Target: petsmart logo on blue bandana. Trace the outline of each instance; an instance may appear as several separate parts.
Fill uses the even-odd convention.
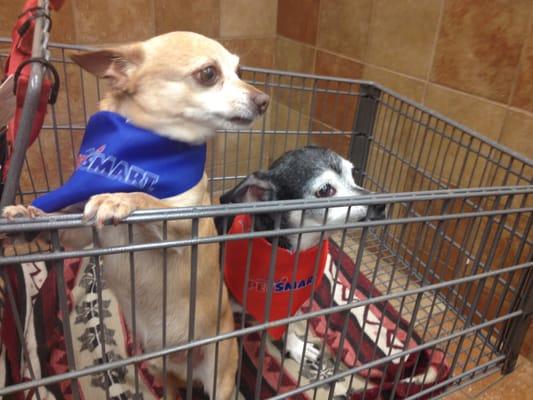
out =
[[[93,195],[104,193],[129,192],[144,192],[160,199],[171,197],[185,192],[195,186],[202,178],[205,169],[206,145],[193,145],[163,137],[148,130],[131,124],[121,115],[111,112],[103,111],[93,115],[88,122],[77,160],[77,167],[72,176],[61,187],[35,200],[32,205],[46,212],[53,212],[74,204],[86,201]]]
[[[130,165],[126,160],[117,160],[116,157],[104,153],[106,145],[103,145],[96,149],[92,148],[88,150],[87,154],[80,154],[78,157],[78,169],[99,175],[138,187],[141,191],[152,192],[155,188],[160,176],[145,170],[135,165]]]

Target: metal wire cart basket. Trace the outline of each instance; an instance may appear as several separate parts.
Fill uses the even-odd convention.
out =
[[[212,202],[253,171],[264,169],[284,152],[312,143],[331,148],[354,163],[358,183],[375,194],[335,200],[294,201],[137,211],[123,224],[160,223],[181,219],[198,226],[200,219],[267,212],[277,215],[282,211],[378,204],[388,204],[386,220],[297,228],[292,234],[316,231],[331,238],[331,259],[324,285],[313,289],[312,301],[297,316],[250,326],[237,317],[235,331],[205,338],[192,335],[186,343],[149,352],[139,350],[134,335],[124,328],[117,302],[101,280],[101,254],[130,253],[131,283],[135,278],[135,253],[147,249],[191,248],[193,271],[201,267],[196,256],[206,243],[220,243],[222,253],[232,235],[199,237],[194,233],[186,240],[126,244],[119,247],[103,247],[97,242],[85,249],[62,249],[58,239],[62,231],[82,226],[81,214],[0,223],[1,234],[51,231],[52,245],[5,247],[2,259],[2,340],[0,364],[0,397],[49,398],[171,398],[166,384],[154,382],[146,366],[149,359],[170,357],[177,352],[238,336],[239,360],[235,398],[323,399],[439,398],[494,373],[512,373],[533,312],[533,181],[533,162],[453,121],[372,82],[245,67],[242,77],[271,96],[269,111],[251,129],[219,132],[209,144],[207,165]],[[35,197],[62,185],[75,168],[77,152],[88,117],[95,112],[104,86],[69,60],[68,53],[83,47],[48,43],[48,12],[36,16],[33,57],[48,59],[58,74],[61,85],[56,103],[50,106],[38,139],[25,151],[31,123],[20,124],[9,176],[5,184],[2,206],[14,202],[28,205]],[[322,355],[317,363],[298,365],[285,354],[284,344],[273,343],[265,332],[268,327],[292,324],[308,346],[316,346]],[[30,65],[33,85],[27,92],[22,115],[31,122],[42,82],[53,67],[41,64]],[[190,381],[182,392],[183,398],[201,398]],[[289,232],[274,230],[259,234],[276,238]],[[6,58],[9,40],[2,39],[2,61]],[[183,318],[197,318],[193,306]],[[165,266],[153,270],[164,279]],[[192,301],[204,294],[191,290]],[[259,236],[255,232],[243,235],[244,239]],[[266,291],[272,291],[272,282],[265,282]],[[166,335],[154,328],[153,335]],[[167,296],[166,290],[152,296]]]

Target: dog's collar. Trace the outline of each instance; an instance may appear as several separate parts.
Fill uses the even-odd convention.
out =
[[[32,205],[46,212],[52,212],[77,203],[85,201],[95,194],[122,192],[144,192],[161,199],[171,197],[185,192],[193,187],[201,180],[204,173],[206,156],[206,144],[194,145],[169,139],[146,129],[133,125],[117,113],[104,111],[94,114],[89,120],[79,152],[76,169],[73,174],[63,186],[35,200]]]
[[[272,253],[272,244],[263,238],[253,238],[250,245],[250,239],[232,240],[226,242],[224,262],[224,276],[227,287],[238,302],[243,305],[244,296],[246,291],[246,312],[260,322],[265,322],[265,314],[268,292],[268,279]],[[328,240],[324,240],[321,245],[313,247],[297,253],[278,247],[276,252],[274,278],[272,289],[272,296],[269,321],[279,320],[294,315],[306,301],[310,298],[313,287],[318,287],[323,275],[328,252]],[[234,234],[247,233],[251,231],[251,219],[249,215],[239,215],[235,217],[229,233]],[[270,336],[275,339],[279,339],[285,331],[286,325],[267,329]],[[252,251],[247,283],[245,280],[248,255],[248,251]],[[295,280],[291,282],[297,260]],[[316,267],[317,271],[316,279],[313,276]]]

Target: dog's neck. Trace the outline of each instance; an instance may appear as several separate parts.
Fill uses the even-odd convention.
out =
[[[296,249],[303,251],[315,246],[317,246],[321,239],[321,235],[320,232],[309,232],[311,233],[295,234],[284,236],[279,236],[278,242],[278,246],[287,250],[296,251]],[[260,231],[275,230],[275,221],[270,214],[261,214],[256,216],[255,220],[254,229],[258,232]],[[280,223],[280,229],[289,229],[294,227],[290,225],[287,216],[282,215]],[[272,243],[274,238],[268,236],[267,240]]]
[[[275,230],[275,222],[273,218],[268,214],[258,214],[255,218],[254,230],[258,232],[263,231]],[[279,236],[278,242],[278,246],[285,249],[293,250],[293,244],[287,237],[283,236]],[[285,217],[282,215],[280,223],[280,229],[286,229],[289,227]],[[273,237],[268,237],[267,239],[271,244],[274,239]]]
[[[183,118],[176,117],[171,119],[167,119],[155,117],[144,109],[128,95],[124,94],[111,94],[101,100],[99,107],[101,111],[109,111],[117,113],[123,116],[132,123],[140,127],[150,130],[167,138],[192,144],[200,144],[204,143],[215,134],[215,130],[210,127],[191,122]]]

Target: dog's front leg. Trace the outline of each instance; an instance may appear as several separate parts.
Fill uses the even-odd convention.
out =
[[[308,341],[306,344],[304,339],[300,338],[293,327],[289,325],[288,329],[286,347],[286,351],[289,357],[293,359],[300,364],[303,362],[308,363],[318,363],[320,356],[320,350],[317,345]]]
[[[117,224],[136,210],[143,209],[160,209],[173,207],[171,204],[142,192],[134,192],[130,193],[123,193],[103,194],[92,196],[85,206],[84,213],[84,219],[87,221],[94,219],[97,227],[100,228],[107,222],[111,222]],[[191,230],[191,220],[177,220],[168,222],[168,239],[178,238]],[[138,224],[137,227],[147,231],[158,240],[163,240],[163,231],[160,225],[153,223],[147,224]]]

